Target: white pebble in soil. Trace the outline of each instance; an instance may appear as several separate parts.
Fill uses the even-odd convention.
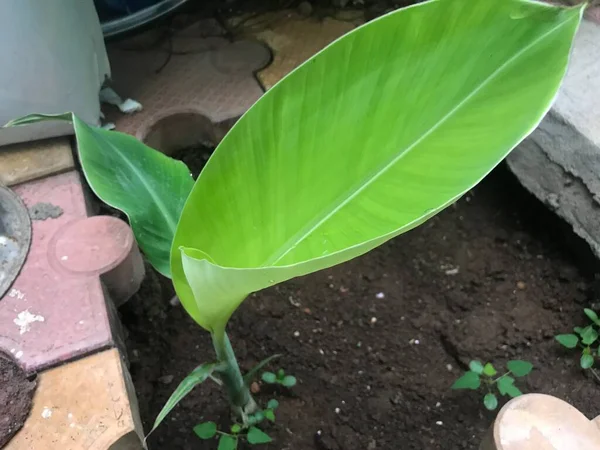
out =
[[[436,421],[436,425],[441,426],[443,425],[443,422],[441,421]]]
[[[45,406],[41,414],[42,418],[47,419],[49,419],[52,415],[52,409]]]
[[[340,408],[335,408],[335,413],[338,414],[340,413]]]
[[[385,294],[382,292],[380,292],[376,294],[376,298],[378,299],[382,299],[385,298]]]
[[[300,336],[300,332],[298,331],[296,331],[293,333],[294,337],[298,337]]]

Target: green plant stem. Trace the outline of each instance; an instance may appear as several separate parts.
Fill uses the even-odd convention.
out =
[[[218,371],[219,378],[222,380],[228,395],[230,403],[236,416],[240,418],[246,426],[248,415],[254,413],[258,408],[256,403],[253,398],[249,389],[244,380],[227,334],[223,331],[212,334],[214,348],[216,352],[219,362],[224,363],[224,368]]]

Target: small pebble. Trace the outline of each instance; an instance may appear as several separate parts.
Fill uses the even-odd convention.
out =
[[[448,364],[447,363],[446,368],[448,371],[452,371],[453,370],[453,366],[450,364]]]
[[[335,408],[335,413],[338,414],[340,413],[340,408]]]
[[[524,290],[526,287],[526,283],[522,281],[518,281],[517,284],[517,288],[520,290]]]
[[[451,276],[455,275],[459,273],[459,268],[457,267],[451,269],[445,270],[445,274]]]
[[[436,425],[441,426],[443,425],[443,422],[441,421],[436,421]]]
[[[378,299],[382,299],[385,298],[385,294],[382,292],[380,292],[376,294],[376,298]]]
[[[325,353],[322,349],[319,349],[319,353],[322,355],[326,354]]]
[[[169,302],[171,305],[172,306],[176,306],[180,304],[180,300],[179,299],[176,295],[172,297]]]
[[[52,409],[45,406],[41,414],[42,418],[47,419],[49,419],[52,415]]]
[[[294,337],[298,337],[300,336],[300,332],[298,331],[296,331],[293,333]]]
[[[174,378],[174,376],[172,375],[166,375],[159,378],[158,381],[166,385],[171,384]]]
[[[260,385],[256,382],[252,382],[250,386],[250,391],[254,394],[256,394],[260,392]]]
[[[435,406],[439,408],[441,405],[440,401],[439,403],[438,401]]]
[[[310,309],[311,308],[304,308],[303,312],[310,315],[311,313],[312,315],[312,313]]]
[[[372,317],[370,320],[371,325],[372,324],[375,324],[377,322],[377,318],[376,317]]]

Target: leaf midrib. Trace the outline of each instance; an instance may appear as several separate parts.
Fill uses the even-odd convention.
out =
[[[304,227],[273,252],[261,267],[274,266],[317,229],[357,196],[419,144],[434,132],[475,96],[508,67],[536,45],[571,21],[571,16],[545,33],[511,57],[484,80],[460,102],[429,129],[390,161],[360,184],[350,190],[348,195],[341,196],[342,200],[331,208],[326,208],[308,225]]]

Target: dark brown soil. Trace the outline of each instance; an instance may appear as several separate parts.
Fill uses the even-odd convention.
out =
[[[0,448],[2,448],[23,425],[30,412],[32,404],[32,400],[35,389],[36,383],[28,380],[24,371],[9,357],[0,353]]]
[[[525,359],[534,363],[535,371],[519,385],[523,391],[548,393],[567,400],[591,418],[600,413],[600,392],[597,384],[578,369],[577,356],[561,348],[551,337],[586,322],[581,310],[597,300],[592,281],[581,272],[584,261],[570,252],[573,244],[561,223],[518,185],[504,167],[499,168],[469,195],[423,226],[352,262],[274,287],[251,296],[234,315],[228,329],[243,370],[275,352],[284,355],[276,362],[300,381],[291,393],[262,386],[257,397],[262,403],[275,396],[280,402],[276,424],[265,428],[275,442],[261,448],[298,450],[385,449],[475,449],[495,416],[482,407],[482,393],[450,391],[450,386],[471,359],[489,360],[500,366],[510,359]],[[131,369],[146,430],[180,380],[200,363],[214,359],[209,335],[193,323],[179,305],[170,305],[171,289],[155,276],[148,279],[140,294],[121,310],[129,333]],[[150,449],[216,449],[216,443],[198,440],[191,428],[203,420],[227,421],[227,407],[222,393],[213,383],[205,383],[186,397],[149,440]]]

